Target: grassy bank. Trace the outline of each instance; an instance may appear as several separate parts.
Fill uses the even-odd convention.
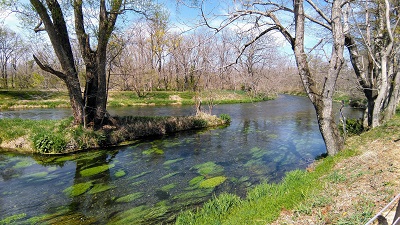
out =
[[[57,121],[53,120],[39,120],[7,119],[0,119],[0,148],[18,150],[24,152],[33,152],[49,154],[53,154],[66,153],[81,150],[119,145],[145,137],[161,135],[180,131],[198,129],[215,126],[223,125],[229,123],[230,119],[228,115],[222,114],[221,118],[203,113],[197,116],[175,117],[115,117],[115,125],[111,126],[108,125],[99,130],[84,129],[82,126],[71,126],[72,122],[72,118],[65,119]]]
[[[287,174],[283,181],[277,184],[261,184],[249,191],[246,198],[242,199],[232,194],[223,194],[206,203],[195,211],[186,211],[178,217],[177,224],[292,224],[364,224],[398,193],[400,193],[400,147],[397,142],[400,138],[400,116],[396,115],[394,119],[380,127],[348,139],[344,150],[334,157],[330,156],[319,161],[305,171],[294,171]]]
[[[2,90],[0,93],[0,109],[4,110],[9,109],[40,108],[62,108],[69,107],[69,101],[68,94],[64,91],[43,91],[13,90]],[[148,93],[140,98],[133,91],[111,91],[109,94],[108,106],[113,107],[119,107],[139,105],[174,105],[178,104],[187,105],[194,105],[194,98],[197,93],[191,92],[157,91]],[[240,91],[213,91],[199,93],[204,105],[207,105],[210,100],[215,104],[238,103],[261,101],[270,99],[270,97],[265,97],[261,96],[256,98],[249,96],[246,92]]]

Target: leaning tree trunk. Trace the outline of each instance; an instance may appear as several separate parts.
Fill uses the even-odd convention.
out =
[[[75,124],[82,124],[83,120],[83,102],[80,84],[75,66],[74,59],[66,25],[61,7],[56,0],[50,0],[46,1],[47,9],[41,0],[30,0],[30,2],[37,12],[41,19],[41,23],[35,28],[35,32],[46,31],[52,44],[55,53],[61,65],[62,71],[57,71],[48,65],[44,65],[34,54],[34,59],[41,69],[54,75],[63,80],[67,87],[74,118]],[[41,26],[43,22],[44,27]]]

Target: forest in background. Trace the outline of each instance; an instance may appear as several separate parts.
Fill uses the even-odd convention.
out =
[[[241,53],[241,46],[252,38],[232,30],[224,30],[217,35],[211,30],[203,29],[181,34],[173,30],[166,14],[151,20],[139,19],[130,23],[125,30],[117,30],[113,34],[108,49],[107,65],[108,89],[115,91],[134,91],[139,98],[149,92],[159,90],[184,91],[240,90],[248,92],[252,97],[271,95],[278,93],[300,93],[304,92],[294,61],[293,56],[282,51],[283,45],[272,37],[261,39]],[[66,90],[63,82],[53,75],[40,69],[36,64],[32,56],[34,54],[54,68],[59,68],[59,64],[50,44],[45,42],[45,36],[38,34],[28,37],[18,33],[3,24],[0,29],[0,54],[1,72],[0,89]],[[339,95],[351,96],[353,98],[362,98],[362,92],[358,87],[357,81],[351,66],[347,64],[341,73],[337,86]],[[85,79],[84,63],[80,56],[76,40],[72,40],[77,69],[81,80]],[[310,62],[313,71],[325,71],[328,64],[321,55],[312,55]]]

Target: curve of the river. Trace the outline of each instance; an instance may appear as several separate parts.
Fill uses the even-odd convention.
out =
[[[307,98],[283,95],[274,100],[263,102],[214,106],[213,114],[227,113],[233,118],[229,127],[179,133],[156,139],[143,140],[132,145],[113,149],[91,151],[62,156],[21,155],[0,151],[0,221],[14,220],[21,223],[44,222],[55,224],[62,222],[88,224],[93,223],[152,224],[171,222],[178,211],[192,208],[222,192],[230,192],[244,197],[247,189],[262,182],[279,182],[287,171],[306,168],[315,157],[325,152],[325,146],[318,129],[314,109]],[[188,115],[193,113],[193,108],[184,106],[172,106],[170,107],[137,107],[110,109],[111,114],[126,115]],[[13,117],[36,119],[59,119],[72,115],[69,109],[42,110],[29,110],[0,112],[0,118]]]

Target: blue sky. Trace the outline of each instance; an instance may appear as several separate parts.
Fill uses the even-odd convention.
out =
[[[190,29],[194,25],[198,23],[201,19],[199,16],[200,13],[198,9],[191,8],[186,6],[182,4],[177,4],[177,0],[155,0],[156,3],[160,3],[167,7],[170,14],[171,28],[173,31],[180,32]],[[225,1],[221,0],[206,0],[204,6],[206,13],[210,13],[210,18],[214,15],[220,15],[227,14],[228,9],[236,6],[230,1],[226,1],[232,3],[231,5],[226,5]],[[5,19],[4,22],[8,27],[17,32],[25,30],[19,25],[17,17],[13,14],[9,14]],[[274,34],[275,38],[277,39],[282,51],[291,55],[292,51],[289,45],[283,37],[279,34]],[[306,44],[311,47],[320,40],[312,36],[306,36]],[[212,21],[213,25],[217,27],[221,22],[223,18],[219,18]],[[2,16],[7,15],[5,12],[1,12]],[[189,5],[191,0],[185,0]]]

